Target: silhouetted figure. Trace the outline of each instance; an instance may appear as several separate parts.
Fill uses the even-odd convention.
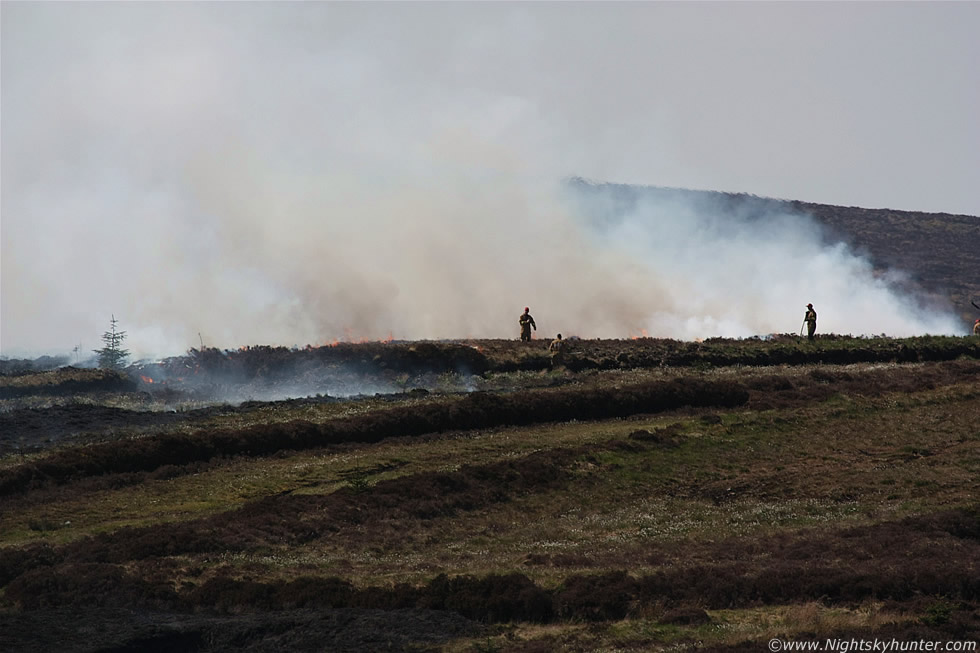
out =
[[[549,348],[551,352],[551,363],[553,368],[556,365],[560,365],[564,363],[564,355],[566,351],[566,342],[562,340],[562,336],[559,332],[556,338],[550,343]]]
[[[817,316],[812,304],[807,304],[807,311],[803,320],[807,324],[808,340],[814,340],[816,328]]]
[[[520,341],[531,341],[531,331],[532,327],[536,332],[536,325],[534,319],[529,313],[529,307],[525,307],[524,312],[519,319],[519,323],[521,328]]]

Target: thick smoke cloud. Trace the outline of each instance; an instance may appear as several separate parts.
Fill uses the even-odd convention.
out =
[[[921,334],[950,334],[962,331],[954,316],[928,298],[912,296],[904,290],[906,280],[900,271],[876,272],[869,261],[839,242],[831,241],[812,217],[787,210],[785,203],[749,197],[601,184],[596,186],[576,179],[570,188],[584,220],[600,238],[603,247],[623,252],[623,256],[643,263],[646,277],[658,280],[661,290],[643,318],[648,330],[691,340],[709,335],[736,337],[800,330],[807,304],[812,302],[818,310],[820,332],[906,336]]]
[[[209,346],[322,344],[336,339],[514,337],[522,306],[531,305],[543,336],[622,337],[641,334],[687,338],[749,335],[796,329],[807,300],[821,311],[820,330],[856,333],[950,333],[959,329],[951,317],[917,314],[863,260],[840,246],[824,243],[812,223],[789,216],[744,216],[672,197],[651,198],[598,225],[604,208],[577,195],[560,181],[573,175],[706,187],[672,170],[670,101],[624,64],[646,40],[626,14],[612,21],[625,31],[619,40],[597,43],[592,5],[559,8],[517,4],[243,3],[9,3],[2,6],[2,354],[63,352],[78,344],[90,351],[114,312],[136,356],[178,354],[202,340]]]

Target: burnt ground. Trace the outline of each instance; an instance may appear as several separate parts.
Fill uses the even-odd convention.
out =
[[[63,444],[74,444],[111,439],[121,431],[154,429],[193,419],[193,414],[161,411],[138,411],[93,404],[69,404],[42,408],[22,408],[0,413],[0,454],[35,451]]]
[[[247,347],[237,350],[203,349],[157,363],[136,365],[120,372],[69,367],[33,373],[22,369],[0,377],[0,446],[0,454],[37,451],[66,443],[75,444],[153,435],[178,424],[194,425],[224,414],[245,414],[273,405],[292,406],[369,399],[397,403],[405,399],[416,399],[437,388],[444,393],[577,385],[580,373],[640,369],[704,371],[721,367],[767,368],[771,366],[939,361],[980,357],[980,340],[973,338],[855,338],[823,334],[812,344],[786,334],[742,340],[720,339],[692,342],[647,338],[624,340],[570,340],[568,355],[558,374],[512,380],[507,373],[554,371],[554,367],[544,339],[525,344],[509,340],[481,340],[445,343],[349,343],[297,350],[278,347]],[[262,401],[251,397],[277,398]]]
[[[86,402],[56,404],[43,408],[14,408],[0,413],[0,456],[12,453],[31,453],[63,445],[88,444],[147,436],[160,433],[178,424],[193,426],[223,415],[242,415],[275,406],[288,408],[304,405],[357,401],[358,398],[309,397],[269,402],[250,401],[234,405],[225,404],[196,408],[178,409],[155,403],[150,392],[112,395],[113,402],[147,406],[141,410],[99,404],[99,395],[87,395]],[[425,395],[424,390],[405,393],[395,393],[369,399],[393,404],[405,399],[414,399]]]
[[[332,574],[269,580],[220,564],[205,573],[200,570],[236,550],[257,555],[288,543],[351,538],[350,531],[373,533],[392,544],[427,520],[456,519],[542,492],[572,492],[580,469],[596,467],[608,456],[631,456],[683,446],[684,438],[671,428],[584,448],[544,451],[513,460],[410,475],[376,483],[366,494],[353,486],[325,495],[279,494],[248,502],[231,520],[225,514],[177,523],[124,528],[60,545],[38,544],[0,549],[0,651],[438,650],[453,638],[490,636],[506,622],[609,624],[667,603],[664,623],[698,624],[713,610],[810,601],[847,606],[874,599],[923,615],[919,621],[880,625],[875,637],[969,639],[980,633],[979,506],[847,528],[721,539],[687,546],[683,555],[653,545],[629,552],[635,560],[669,560],[658,573],[634,575],[622,559],[602,560],[565,555],[529,555],[524,569],[505,575],[430,579],[427,583],[358,585]],[[972,339],[863,340],[827,337],[813,346],[793,340],[686,343],[648,340],[576,343],[582,372],[626,369],[635,363],[660,370],[678,367],[677,377],[631,385],[569,373],[560,387],[440,395],[398,394],[366,413],[316,423],[302,422],[193,430],[216,416],[257,414],[270,405],[257,402],[180,411],[130,410],[104,405],[110,398],[151,406],[213,386],[215,378],[288,384],[292,373],[317,374],[316,361],[391,380],[412,372],[410,361],[421,354],[417,344],[374,343],[322,351],[255,348],[237,352],[205,351],[165,364],[187,370],[199,358],[193,384],[160,374],[153,384],[123,378],[125,392],[105,393],[106,378],[69,371],[34,384],[20,375],[10,402],[60,396],[62,382],[71,382],[76,401],[41,407],[19,406],[0,414],[2,441],[44,454],[21,464],[9,457],[2,472],[7,509],[52,505],[75,493],[197,473],[232,456],[268,456],[324,446],[362,446],[389,436],[416,437],[503,425],[619,417],[660,412],[701,416],[703,424],[718,428],[725,410],[800,411],[843,395],[873,397],[979,384],[980,366]],[[460,360],[487,379],[506,370],[553,374],[542,341],[523,346],[503,340],[468,344],[424,344],[427,361],[416,376],[459,373]],[[670,492],[723,504],[736,492],[774,498],[794,492],[775,470],[762,485],[744,488],[724,479],[674,482]],[[530,645],[495,643],[499,650],[556,650],[563,644],[544,635]],[[537,568],[568,570],[558,587],[545,587],[529,575]],[[908,446],[886,460],[932,460],[938,452]],[[322,396],[281,402],[283,408],[341,400]],[[741,370],[724,380],[703,373],[727,363]],[[866,360],[877,363],[863,369],[818,362]],[[869,633],[838,628],[841,637]],[[644,650],[642,641],[619,648]],[[786,360],[809,365],[800,372]],[[189,426],[187,438],[172,429]]]
[[[434,650],[447,639],[478,634],[486,627],[455,613],[439,610],[400,609],[394,610],[343,608],[320,610],[288,610],[220,616],[113,608],[86,609],[77,607],[13,615],[0,613],[0,650],[11,651],[24,642],[32,642],[36,650],[69,653],[150,653],[155,652],[234,651],[257,653],[288,651],[304,652],[407,651]]]

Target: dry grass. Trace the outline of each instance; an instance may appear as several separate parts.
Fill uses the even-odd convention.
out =
[[[873,634],[888,626],[915,623],[919,617],[901,611],[889,610],[879,602],[870,602],[851,608],[826,606],[814,600],[806,603],[740,610],[711,610],[703,612],[709,621],[695,625],[678,625],[665,622],[670,619],[671,610],[664,606],[654,606],[641,615],[606,624],[517,624],[501,629],[499,633],[476,637],[461,638],[447,644],[442,650],[448,653],[471,653],[475,651],[545,651],[554,650],[590,652],[637,651],[661,651],[733,646],[749,641],[764,649],[770,638],[792,639],[803,635],[810,639],[826,639],[841,631],[864,630]]]
[[[648,650],[690,647],[695,642],[722,647],[804,633],[883,632],[918,622],[922,606],[885,604],[870,597],[851,602],[801,594],[799,601],[724,609],[695,603],[676,587],[676,598],[649,599],[641,583],[662,573],[674,583],[718,570],[732,582],[746,582],[799,556],[812,556],[813,568],[888,572],[874,563],[909,547],[927,580],[944,557],[957,555],[950,538],[917,521],[906,527],[902,521],[974,506],[980,485],[980,390],[975,382],[955,382],[899,391],[858,392],[858,384],[836,386],[847,390],[770,408],[686,409],[658,416],[476,430],[219,461],[191,473],[114,487],[93,479],[36,491],[6,502],[0,517],[0,545],[8,552],[39,542],[51,543],[72,564],[71,552],[98,549],[87,537],[107,533],[106,550],[126,540],[125,525],[163,534],[170,526],[239,524],[250,539],[219,544],[235,530],[214,531],[218,548],[109,562],[137,578],[155,578],[173,588],[201,588],[211,580],[232,579],[271,587],[305,578],[341,578],[359,592],[384,592],[403,584],[422,588],[440,574],[481,578],[515,572],[559,597],[572,578],[626,570],[634,598],[623,617],[588,624],[574,618],[537,626],[527,623],[494,626],[488,635],[457,640],[444,650]],[[319,536],[303,541],[251,529],[249,519],[268,519],[279,505],[297,511],[277,517],[319,529]],[[786,376],[806,389],[819,368],[780,369],[743,376],[730,369],[707,372],[715,378],[765,379]],[[669,374],[665,371],[596,373],[575,382],[606,387]],[[426,495],[425,510],[414,510],[411,502],[431,490],[433,478],[476,490],[472,500],[448,504],[454,493]],[[535,461],[556,466],[556,479],[540,483],[501,472]],[[310,406],[262,407],[233,419],[278,421]],[[891,549],[875,551],[879,527],[885,538],[911,534]],[[682,622],[706,607],[708,622]],[[919,373],[919,368],[878,367],[890,373]],[[389,501],[400,491],[404,501],[397,511]],[[858,378],[865,368],[853,367],[843,371]],[[773,542],[791,558],[775,557]],[[364,402],[353,411],[383,406]],[[332,404],[330,416],[349,408]]]

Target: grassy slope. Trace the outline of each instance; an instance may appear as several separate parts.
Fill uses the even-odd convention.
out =
[[[520,619],[443,645],[449,650],[631,649],[691,641],[722,646],[779,635],[845,633],[917,633],[920,628],[965,628],[976,638],[977,590],[958,588],[940,570],[957,564],[959,574],[980,578],[978,537],[956,535],[957,509],[975,510],[980,470],[980,391],[975,364],[935,364],[764,369],[749,373],[731,368],[694,375],[755,381],[750,403],[735,409],[698,409],[612,420],[495,428],[216,461],[191,474],[163,475],[131,485],[124,475],[41,489],[6,501],[0,520],[0,543],[8,555],[35,542],[49,542],[64,558],[52,570],[61,579],[104,555],[129,577],[161,581],[189,600],[222,581],[255,583],[272,589],[299,578],[342,579],[360,591],[388,591],[398,583],[430,588],[440,574],[478,578],[517,572],[553,597],[559,613],[539,624]],[[218,533],[214,547],[157,558],[126,552],[133,525],[160,539],[180,524],[198,524],[189,531]],[[5,587],[3,599],[15,605],[38,596],[86,596],[52,590],[49,581],[25,582],[30,573]],[[602,387],[664,375],[661,371],[592,374],[588,383]],[[259,605],[232,584],[214,601],[234,610]],[[274,412],[256,410],[247,421],[285,421],[284,405]],[[836,578],[839,594],[818,593],[817,578]],[[294,536],[297,523],[319,531],[312,540]],[[297,405],[303,419],[317,420],[317,406]],[[882,386],[878,378],[885,373],[902,383]],[[583,577],[605,579],[586,592]],[[600,597],[591,609],[583,594]],[[902,577],[912,586],[907,592],[897,584]],[[936,372],[957,365],[957,375]],[[334,416],[336,403],[322,408]]]

